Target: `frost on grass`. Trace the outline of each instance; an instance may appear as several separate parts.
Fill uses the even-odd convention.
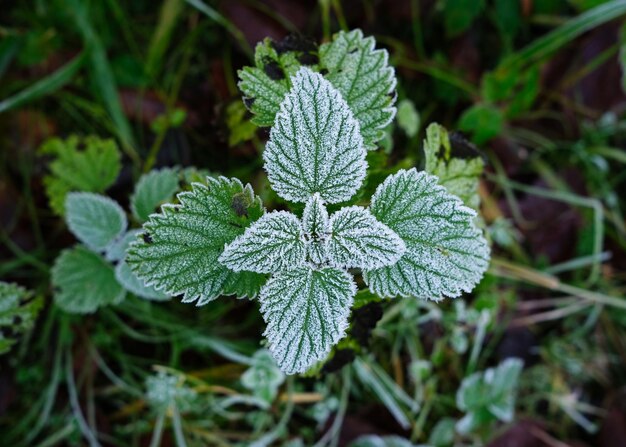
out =
[[[266,214],[247,228],[243,235],[238,236],[234,241],[226,246],[218,261],[234,271],[250,271],[260,273],[270,273],[297,268],[305,264],[306,258],[306,245],[303,237],[301,223],[295,215],[284,211],[279,211]]]
[[[333,214],[330,220],[330,226],[331,236],[329,240],[328,251],[330,264],[337,267],[369,269],[373,269],[394,264],[404,254],[405,244],[393,230],[376,220],[369,210],[356,206],[343,208]]]
[[[104,306],[121,302],[125,297],[124,288],[117,282],[113,268],[103,257],[81,245],[64,251],[56,260],[51,272],[52,276],[52,283],[55,289],[54,298],[55,303],[63,310],[70,313],[91,313]]]
[[[382,297],[409,296],[438,300],[444,296],[457,297],[464,291],[469,292],[481,279],[489,264],[489,249],[486,241],[473,222],[476,213],[463,205],[457,197],[450,194],[441,186],[437,185],[437,177],[412,169],[402,170],[386,179],[378,188],[372,199],[371,212],[380,221],[396,232],[406,245],[406,252],[395,265],[364,271],[364,278],[372,291]]]
[[[158,206],[165,202],[170,200],[178,189],[178,174],[174,169],[167,169],[155,170],[143,175],[139,180],[131,197],[131,210],[136,219],[142,222],[146,221],[152,213],[156,212]]]
[[[425,171],[438,177],[439,183],[447,189],[450,193],[460,197],[464,204],[473,209],[477,210],[480,204],[480,198],[478,194],[479,179],[483,171],[484,163],[477,150],[470,142],[459,140],[460,136],[455,138],[460,141],[453,140],[453,133],[449,135],[445,128],[433,122],[427,129],[424,143],[425,159]],[[458,149],[464,149],[471,154],[466,154],[461,158],[453,155],[454,144],[462,147]]]
[[[239,180],[221,177],[217,179],[208,177],[206,185],[198,183],[192,184],[192,190],[178,194],[180,204],[163,206],[160,214],[153,214],[144,226],[144,232],[130,247],[127,261],[133,270],[146,284],[173,296],[182,295],[183,302],[196,302],[200,306],[216,298],[225,291],[242,290],[232,286],[240,276],[217,261],[225,245],[231,242],[264,213],[261,202],[249,185],[244,186]],[[251,274],[261,284],[264,277],[247,272],[245,276],[249,282]]]
[[[372,150],[376,148],[376,142],[384,138],[384,129],[392,120],[396,111],[394,105],[396,98],[395,90],[396,80],[393,68],[388,65],[388,52],[383,49],[375,49],[376,42],[372,36],[364,38],[361,30],[357,29],[349,32],[342,31],[335,35],[332,42],[322,45],[319,51],[321,66],[328,70],[327,78],[340,92],[360,124],[361,131],[366,149]]]
[[[66,218],[69,228],[78,239],[93,250],[104,251],[112,242],[123,234],[127,226],[126,216],[122,208],[114,201],[107,197],[97,194],[84,192],[68,193],[65,206],[66,212]]]
[[[331,268],[315,270],[308,267],[278,273],[273,276],[262,289],[260,295],[261,311],[267,324],[265,335],[269,342],[269,349],[281,370],[287,374],[303,373],[317,362],[325,358],[333,346],[343,337],[348,326],[348,318],[356,290],[354,282],[350,274],[342,270]]]
[[[365,151],[358,124],[348,106],[336,89],[320,75],[302,67],[292,79],[293,87],[282,103],[264,153],[265,166],[272,188],[282,197],[293,202],[307,202],[312,194],[319,193],[321,198],[328,203],[336,203],[347,200],[355,194],[361,184],[366,172]]]
[[[319,265],[326,261],[327,255],[328,238],[330,234],[330,222],[328,212],[319,194],[311,196],[304,209],[302,220],[303,229],[308,239],[308,249],[309,259],[314,263]]]

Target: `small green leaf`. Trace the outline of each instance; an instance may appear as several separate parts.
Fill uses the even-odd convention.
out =
[[[419,131],[421,122],[419,114],[415,107],[414,103],[410,99],[405,99],[399,102],[397,110],[397,121],[398,125],[406,134],[410,138],[414,137]]]
[[[141,222],[147,221],[151,213],[156,212],[159,205],[171,200],[174,194],[178,189],[178,174],[174,169],[166,169],[152,171],[142,176],[136,185],[135,190],[131,198],[131,209],[135,217]]]
[[[247,228],[243,235],[238,236],[235,240],[226,246],[218,261],[234,271],[250,271],[260,273],[270,273],[302,267],[306,260],[306,245],[302,232],[302,226],[297,216],[285,211],[279,211],[266,214]]]
[[[161,370],[156,374],[146,379],[146,400],[152,408],[159,412],[168,412],[174,405],[181,412],[189,411],[197,394],[195,390],[186,385],[181,377],[173,375]]]
[[[146,286],[142,280],[138,278],[136,274],[132,271],[125,260],[119,262],[115,269],[115,278],[126,290],[142,298],[158,301],[165,301],[170,299],[170,296],[162,292],[155,289],[154,287]]]
[[[66,218],[69,228],[76,237],[87,246],[96,251],[104,251],[111,243],[125,232],[127,225],[126,215],[121,207],[114,201],[107,197],[91,193],[76,192],[68,194],[66,201]]]
[[[275,361],[267,350],[263,349],[256,352],[252,358],[253,362],[251,367],[245,371],[241,378],[242,385],[247,389],[253,392],[253,394],[269,403],[273,402],[277,395],[278,390],[280,386],[284,381],[285,377],[277,366]]]
[[[485,104],[476,104],[464,112],[459,121],[459,129],[472,133],[472,139],[476,144],[481,145],[485,143],[494,137],[500,134],[504,126],[504,118],[500,110],[491,105]]]
[[[82,246],[63,251],[56,260],[52,270],[52,282],[55,289],[54,301],[59,307],[69,313],[91,313],[103,306],[120,303],[125,298],[125,292],[122,286],[117,282],[113,268],[99,255]]]
[[[364,279],[372,291],[383,297],[406,296],[437,300],[444,296],[457,297],[464,291],[469,292],[481,279],[489,264],[489,246],[473,222],[476,213],[463,205],[457,197],[450,194],[441,186],[437,185],[437,177],[412,169],[402,170],[389,177],[380,185],[372,198],[371,211],[376,218],[397,233],[406,245],[406,252],[395,265],[364,271]]]
[[[330,268],[315,270],[308,268],[303,268],[279,273],[272,277],[262,289],[260,295],[261,311],[268,326],[264,334],[268,338],[270,351],[283,372],[287,374],[303,373],[328,355],[332,347],[343,337],[348,326],[348,318],[356,289],[353,279],[346,271]]]
[[[131,243],[136,240],[139,234],[141,234],[141,229],[135,229],[127,231],[127,233],[117,239],[112,243],[108,247],[106,251],[105,256],[106,260],[110,262],[115,262],[120,261],[124,259],[127,251]]]
[[[197,305],[202,305],[218,297],[224,290],[227,284],[231,284],[229,291],[235,289],[231,286],[238,279],[230,277],[236,274],[217,261],[225,245],[231,242],[264,213],[261,202],[249,185],[244,186],[238,179],[216,178],[207,177],[207,185],[193,183],[191,191],[178,194],[180,205],[163,205],[160,213],[151,215],[144,227],[144,234],[130,247],[127,261],[133,270],[146,284],[173,296],[181,294],[183,302],[197,301]]]
[[[435,175],[439,178],[439,183],[451,193],[461,198],[465,205],[473,209],[477,210],[480,204],[480,197],[478,193],[479,180],[484,168],[484,162],[480,156],[465,158],[452,157],[452,144],[448,134],[444,127],[434,123],[427,128],[424,144],[425,158],[425,172]]]
[[[311,195],[318,193],[325,202],[336,203],[347,200],[354,195],[360,186],[365,175],[366,169],[365,157],[366,153],[359,130],[359,125],[340,93],[320,75],[313,72],[307,68],[301,68],[292,80],[294,86],[282,103],[263,156],[270,183],[278,195],[288,200],[296,202],[307,202]]]
[[[320,60],[320,65],[328,71],[327,78],[339,91],[349,106],[359,123],[365,146],[369,150],[376,150],[376,142],[384,138],[384,130],[394,117],[396,110],[393,106],[396,99],[395,87],[396,83],[394,69],[388,65],[388,52],[383,49],[375,49],[376,42],[372,36],[364,38],[361,30],[357,29],[349,32],[341,31],[334,36],[332,42],[322,45],[319,50]]]
[[[226,123],[229,130],[228,144],[230,148],[243,142],[251,140],[255,135],[258,127],[246,117],[247,110],[242,102],[237,101],[228,105],[226,109]]]
[[[50,163],[49,168],[52,173],[44,178],[44,184],[51,207],[58,215],[63,215],[66,194],[71,191],[81,191],[101,193],[113,184],[121,169],[121,154],[114,140],[104,140],[94,137],[88,137],[83,139],[73,136],[65,140],[54,138],[48,140],[41,146],[40,153],[48,155],[52,155],[56,158]],[[85,146],[81,151],[80,146]]]
[[[0,281],[0,355],[9,351],[12,345],[16,342],[19,335],[31,329],[36,319],[44,304],[41,295],[33,299],[33,293],[16,284]]]
[[[401,258],[405,251],[405,244],[393,230],[376,220],[369,210],[356,206],[341,208],[330,217],[330,230],[331,234],[328,245],[328,255],[330,266],[348,268],[374,269],[394,264]]]

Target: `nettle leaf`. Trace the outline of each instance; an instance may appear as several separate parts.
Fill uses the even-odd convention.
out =
[[[308,246],[308,252],[310,260],[316,264],[321,264],[327,259],[327,252],[328,238],[330,234],[330,221],[328,212],[319,194],[315,193],[308,201],[303,212],[302,223],[305,234],[309,237]]]
[[[348,318],[356,289],[353,279],[346,271],[332,268],[317,270],[308,267],[278,273],[272,277],[262,289],[260,295],[261,311],[268,326],[264,334],[269,342],[269,349],[282,371],[288,374],[302,373],[327,356],[333,346],[343,337],[348,326]]]
[[[372,199],[371,212],[378,220],[391,228],[406,243],[406,252],[395,265],[364,271],[364,279],[374,293],[384,297],[409,296],[438,300],[444,296],[457,297],[464,291],[469,292],[481,279],[489,264],[489,247],[481,232],[473,223],[476,213],[463,205],[457,197],[450,194],[441,186],[437,184],[437,177],[413,169],[402,170],[386,179],[378,188]]]
[[[249,185],[244,186],[238,179],[216,178],[207,177],[207,185],[193,183],[191,191],[178,194],[179,205],[163,205],[160,214],[152,214],[144,227],[144,234],[130,246],[127,261],[132,269],[146,284],[173,296],[183,294],[182,302],[196,302],[200,306],[218,297],[227,285],[237,281],[236,274],[218,261],[225,245],[230,243],[263,214],[262,204]]]
[[[245,270],[260,273],[270,273],[297,268],[303,266],[306,260],[306,245],[302,232],[302,226],[297,216],[285,211],[279,211],[266,214],[247,228],[243,235],[239,236],[231,243],[226,246],[219,260],[224,265],[236,272]]]
[[[477,210],[480,204],[480,198],[478,194],[479,179],[483,172],[484,163],[477,149],[457,134],[449,134],[443,126],[433,123],[428,127],[426,132],[427,136],[424,142],[425,160],[425,171],[438,177],[439,183],[447,189],[450,193],[460,197],[466,206]],[[453,156],[453,152],[458,152],[465,149],[461,157]]]
[[[70,230],[79,240],[92,249],[98,251],[104,251],[112,242],[123,234],[127,226],[127,220],[124,211],[114,200],[98,194],[83,192],[75,192],[67,194],[66,205],[66,219]]]
[[[264,153],[265,168],[273,188],[280,197],[296,202],[307,202],[312,194],[319,193],[321,198],[328,203],[336,203],[347,200],[354,195],[360,186],[366,173],[365,150],[358,123],[340,93],[320,75],[313,72],[307,68],[301,68],[292,79],[293,87],[282,103]]]
[[[37,317],[43,306],[43,298],[40,296],[33,298],[33,293],[22,287],[16,284],[0,281],[0,355],[9,351],[19,335],[31,329]]]
[[[83,139],[73,136],[65,140],[54,138],[48,140],[41,146],[40,153],[48,155],[52,155],[56,158],[50,163],[49,168],[52,173],[44,178],[44,184],[51,208],[59,215],[63,215],[66,195],[70,191],[103,192],[114,183],[121,169],[121,154],[114,140],[105,140],[94,137],[88,137]]]
[[[105,255],[106,260],[110,262],[116,262],[120,261],[124,259],[127,251],[131,243],[135,241],[142,231],[141,229],[134,229],[130,230],[110,244],[107,248]]]
[[[338,89],[350,108],[359,123],[365,146],[369,150],[376,149],[376,142],[382,139],[385,135],[384,130],[394,117],[396,110],[393,106],[396,99],[395,89],[396,83],[394,69],[388,65],[388,52],[383,49],[375,49],[376,42],[373,37],[364,38],[361,30],[357,29],[349,32],[341,31],[335,35],[332,42],[322,45],[319,51],[320,65],[328,70],[327,79]]]
[[[373,269],[396,263],[405,252],[405,244],[396,233],[387,226],[377,221],[369,210],[356,206],[343,208],[333,214],[330,220],[330,226],[331,236],[329,240],[328,249],[330,264],[335,267]]]
[[[103,306],[120,303],[125,297],[125,292],[122,286],[117,282],[113,268],[103,257],[83,246],[77,246],[71,249],[63,251],[56,260],[52,270],[52,282],[55,289],[54,299],[56,304],[65,311],[71,313],[91,313]]]
[[[244,104],[254,115],[251,121],[255,124],[262,127],[268,127],[273,125],[281,103],[291,87],[290,77],[294,75],[302,65],[311,65],[316,71],[318,61],[316,44],[299,36],[290,36],[281,42],[275,42],[268,38],[258,44],[255,49],[255,67],[245,67],[238,72],[240,80],[238,85],[244,96]]]
[[[162,169],[149,172],[141,177],[136,185],[130,204],[133,215],[141,222],[147,221],[151,213],[156,212],[158,206],[170,200],[178,189],[178,175],[175,169]]]

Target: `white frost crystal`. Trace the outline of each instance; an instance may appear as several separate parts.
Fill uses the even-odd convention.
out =
[[[293,88],[286,96],[282,103],[264,153],[265,166],[271,185],[278,195],[288,200],[296,202],[307,202],[312,194],[319,193],[321,198],[328,203],[337,203],[350,199],[360,187],[366,172],[365,151],[358,122],[340,93],[324,77],[303,66],[292,79]]]
[[[331,236],[329,242],[329,254],[330,264],[337,267],[371,269],[394,264],[404,254],[405,244],[393,230],[376,220],[369,210],[355,206],[343,208],[332,215],[330,222]]]
[[[423,172],[418,172],[414,169],[402,170],[386,179],[377,189],[372,199],[371,208],[372,214],[398,234],[406,244],[407,251],[395,265],[364,271],[364,278],[372,291],[382,297],[407,296],[437,300],[444,296],[457,297],[464,291],[469,292],[481,279],[489,264],[489,247],[481,232],[473,223],[476,213],[462,204],[461,200],[447,192],[445,188],[437,184],[438,178]]]
[[[259,273],[269,273],[296,268],[303,265],[306,260],[306,245],[302,235],[302,227],[297,217],[289,212],[279,211],[266,214],[250,226],[243,235],[239,236],[231,243],[227,245],[219,259],[219,261],[234,271],[251,271]]]
[[[316,270],[308,267],[279,273],[272,277],[262,289],[260,295],[261,311],[268,326],[264,334],[269,342],[269,349],[282,371],[288,374],[303,373],[314,364],[327,356],[333,346],[343,337],[348,326],[348,318],[356,290],[356,286],[350,274],[342,270],[331,268]]]

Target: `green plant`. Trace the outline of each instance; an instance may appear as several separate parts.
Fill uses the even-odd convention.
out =
[[[242,89],[259,125],[273,125],[263,156],[269,183],[277,195],[303,212],[299,215],[288,211],[266,212],[249,184],[245,186],[238,180],[221,177],[192,185],[192,190],[178,195],[179,204],[162,206],[161,213],[150,216],[142,234],[129,248],[128,262],[135,273],[150,286],[171,295],[182,295],[182,301],[203,305],[223,295],[254,298],[258,294],[270,349],[283,373],[304,373],[326,357],[334,345],[344,336],[357,287],[353,276],[356,268],[371,291],[381,297],[412,296],[417,298],[437,300],[470,291],[485,273],[489,258],[489,247],[474,223],[476,213],[438,184],[438,177],[412,169],[398,171],[379,184],[368,208],[350,203],[363,183],[367,171],[366,155],[384,135],[383,128],[392,119],[395,80],[384,50],[374,50],[374,38],[364,38],[359,30],[336,35],[333,42],[318,48],[305,42],[275,44],[267,40],[257,47],[257,66],[240,71]],[[300,66],[309,61],[312,68]]]

